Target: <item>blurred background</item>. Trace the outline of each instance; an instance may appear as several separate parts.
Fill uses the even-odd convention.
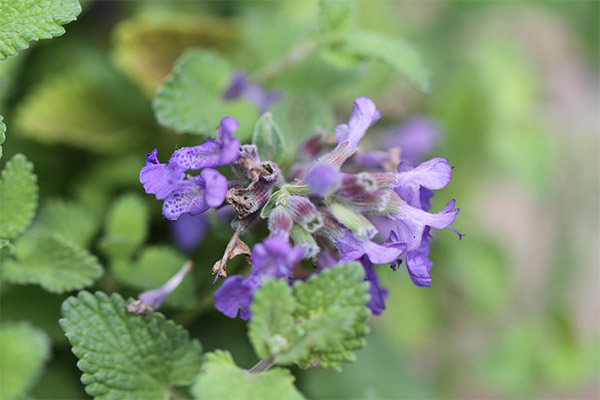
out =
[[[273,107],[273,114],[289,113],[289,135],[320,125],[330,130],[348,118],[354,97],[371,96],[384,118],[369,131],[367,147],[374,150],[399,135],[429,138],[425,157],[445,157],[455,167],[452,182],[433,199],[434,211],[454,197],[461,210],[454,227],[467,236],[460,240],[449,231],[438,232],[432,247],[432,288],[413,287],[405,271],[380,268],[380,277],[391,292],[384,314],[370,319],[372,330],[356,363],[344,366],[343,372],[294,369],[299,389],[310,398],[537,398],[600,399],[599,135],[600,131],[599,1],[506,2],[438,1],[358,1],[358,26],[405,39],[420,52],[431,75],[431,89],[425,93],[385,65],[375,62],[335,66],[316,53],[265,82],[266,89],[281,89],[285,95]],[[202,137],[176,134],[155,122],[151,101],[179,55],[189,47],[210,48],[220,53],[236,68],[252,73],[286,53],[317,28],[318,3],[310,1],[265,2],[87,1],[77,21],[67,25],[65,36],[36,44],[18,57],[0,63],[0,111],[8,128],[2,163],[16,153],[23,153],[34,163],[40,189],[40,205],[67,200],[85,208],[98,222],[98,234],[116,202],[131,197],[148,208],[146,244],[133,262],[158,276],[140,284],[127,273],[129,267],[112,263],[99,242],[91,247],[107,270],[94,289],[136,297],[139,291],[162,283],[189,255],[196,263],[193,280],[162,312],[190,329],[206,349],[229,349],[240,366],[249,367],[256,363],[243,321],[228,319],[212,308],[209,268],[220,257],[231,231],[218,215],[207,215],[196,244],[176,250],[168,222],[160,214],[160,203],[144,192],[137,178],[146,153],[156,147],[164,160],[177,147],[202,143]],[[86,398],[73,354],[57,323],[64,295],[52,295],[33,285],[18,286],[2,282],[1,321],[28,321],[51,340],[51,353],[30,393],[37,398]],[[230,270],[243,271],[239,260]]]

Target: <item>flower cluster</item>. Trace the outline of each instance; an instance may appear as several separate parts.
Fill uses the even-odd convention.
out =
[[[216,308],[228,316],[249,319],[253,294],[267,278],[286,279],[291,283],[343,262],[358,261],[363,265],[371,299],[368,305],[374,314],[380,314],[384,308],[388,291],[380,286],[375,265],[388,265],[395,271],[403,262],[411,279],[416,286],[430,286],[431,278],[429,272],[433,264],[429,257],[431,230],[449,228],[458,234],[451,226],[459,212],[453,199],[439,212],[431,213],[430,200],[434,192],[448,185],[453,170],[446,159],[436,158],[413,166],[434,141],[429,134],[423,133],[409,160],[402,157],[402,149],[393,147],[385,151],[361,152],[360,142],[367,130],[380,119],[381,113],[369,98],[356,98],[349,122],[335,128],[335,141],[320,133],[306,140],[295,163],[291,164],[287,174],[280,171],[276,162],[260,160],[256,145],[241,145],[232,135],[238,123],[230,116],[223,119],[217,130],[217,138],[207,140],[203,145],[176,150],[167,164],[159,164],[155,151],[146,156],[146,164],[139,175],[146,191],[163,200],[163,215],[168,219],[176,219],[185,214],[196,215],[226,203],[232,206],[236,213],[232,226],[236,229],[222,259],[215,263],[211,273],[226,278],[214,295]],[[260,217],[268,222],[269,236],[251,250],[239,237]],[[240,254],[248,255],[252,268],[248,276],[236,275],[227,277],[226,265],[228,260]],[[212,167],[230,164],[237,177],[229,181]],[[190,171],[202,170],[198,175],[185,175]]]

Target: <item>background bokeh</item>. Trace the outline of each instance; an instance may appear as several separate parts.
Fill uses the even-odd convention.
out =
[[[313,55],[265,83],[268,88],[282,88],[298,103],[295,123],[302,124],[325,104],[332,108],[330,129],[347,118],[354,97],[371,96],[384,117],[367,135],[370,149],[381,144],[378,134],[418,116],[433,121],[439,140],[430,155],[448,158],[454,167],[453,181],[433,199],[437,210],[453,197],[461,209],[454,227],[467,236],[460,241],[449,231],[438,232],[432,248],[432,288],[413,287],[405,271],[380,270],[380,277],[391,292],[385,313],[369,320],[373,329],[356,363],[345,366],[343,372],[294,369],[298,387],[311,398],[600,398],[599,136],[600,132],[599,39],[599,1],[506,2],[458,1],[359,1],[359,26],[407,39],[421,53],[431,73],[431,91],[424,93],[384,65],[370,63],[339,69]],[[0,63],[0,111],[8,127],[3,162],[19,151],[34,162],[42,202],[60,197],[80,202],[102,222],[111,204],[123,194],[137,195],[151,208],[148,244],[175,252],[167,221],[160,216],[160,202],[144,194],[137,178],[145,154],[156,147],[165,155],[177,147],[201,143],[200,137],[176,134],[156,124],[151,105],[156,90],[182,51],[189,47],[208,47],[221,53],[239,68],[252,72],[285,53],[315,27],[318,3],[309,1],[268,2],[88,1],[77,21],[68,25],[64,37],[41,42],[19,56]],[[230,230],[211,215],[211,226],[200,247],[190,255],[195,262],[195,300],[168,303],[164,314],[185,325],[206,349],[229,349],[240,366],[249,367],[257,362],[246,337],[245,322],[226,318],[212,308],[209,268],[220,256]],[[50,294],[35,286],[2,285],[1,321],[29,321],[52,339],[52,354],[32,393],[37,398],[85,398],[75,359],[57,323],[63,296]],[[106,274],[95,287],[135,297],[141,289],[108,264]],[[177,253],[175,265],[185,257]]]

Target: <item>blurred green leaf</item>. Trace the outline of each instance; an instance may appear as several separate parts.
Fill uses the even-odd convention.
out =
[[[22,0],[18,1],[8,0],[0,0],[0,56],[0,60],[17,55],[18,51],[30,47],[28,42],[60,36],[65,33],[65,29],[61,26],[75,20],[82,10],[77,0]]]
[[[256,145],[262,160],[271,160],[278,162],[284,155],[286,148],[286,142],[281,130],[270,112],[266,112],[256,121],[252,138],[252,144]]]
[[[36,176],[33,172],[33,165],[23,154],[15,154],[5,165],[0,178],[0,214],[3,218],[0,222],[0,238],[10,239],[19,235],[30,223],[36,211],[38,200],[38,189]]]
[[[142,14],[119,23],[113,32],[114,56],[118,65],[126,72],[129,77],[140,85],[149,96],[154,96],[160,84],[171,70],[175,61],[185,49],[193,47],[203,47],[225,49],[229,48],[239,36],[239,26],[234,20],[201,14],[158,14],[146,15]]]
[[[221,119],[226,116],[232,116],[236,118],[241,126],[237,136],[243,140],[248,138],[258,113],[257,109],[252,105],[242,100],[225,101],[223,95],[229,86],[233,71],[228,62],[221,56],[213,52],[202,50],[188,50],[177,61],[172,73],[166,78],[159,90],[153,104],[157,119],[160,124],[179,133],[186,133],[210,135],[215,131]]]
[[[5,136],[6,130],[6,126],[3,121],[3,117],[4,116],[0,115],[0,160],[2,157],[2,146],[1,146],[4,142],[6,137]]]
[[[86,386],[86,392],[92,396],[110,399],[125,398],[154,399],[169,399],[174,385],[190,385],[199,371],[202,359],[201,346],[197,340],[190,340],[188,332],[159,313],[150,312],[144,315],[132,315],[127,312],[126,303],[120,295],[114,294],[110,297],[101,292],[91,293],[83,291],[75,297],[70,297],[63,303],[62,312],[64,316],[60,323],[72,346],[73,353],[80,359],[78,366],[83,372],[82,381]]]
[[[115,259],[126,259],[132,256],[135,252],[145,241],[148,234],[149,218],[149,211],[144,199],[137,195],[133,194],[128,194],[122,196],[115,201],[110,208],[107,215],[104,233],[99,244],[101,250],[109,257]]]
[[[81,289],[90,285],[103,274],[103,269],[94,256],[59,236],[50,234],[34,234],[20,237],[15,243],[14,248],[15,260],[9,259],[4,262],[2,270],[3,278],[8,282],[22,284],[34,283],[53,293],[61,293],[72,290]]]
[[[112,266],[112,270],[118,280],[123,283],[133,288],[141,290],[146,290],[155,289],[161,286],[180,270],[186,260],[183,256],[173,249],[167,246],[151,246],[143,249],[137,262],[133,263],[122,260],[115,262]],[[165,304],[177,307],[184,307],[192,305],[195,299],[195,283],[192,276],[188,276],[165,300]]]
[[[50,355],[50,341],[44,332],[26,322],[4,322],[0,328],[0,399],[11,399],[25,397],[26,393],[37,380],[42,371],[43,367]]]
[[[76,245],[82,248],[89,248],[92,239],[97,232],[98,228],[98,222],[94,216],[87,209],[77,202],[59,199],[47,200],[42,206],[38,218],[34,224],[33,228],[51,232]]]
[[[354,25],[356,17],[356,5],[353,1],[321,0],[319,1],[320,9],[320,27],[322,35],[334,35],[344,37]]]
[[[266,399],[297,400],[304,398],[293,385],[294,377],[287,369],[275,368],[259,373],[251,373],[236,366],[230,352],[218,350],[212,353],[207,353],[202,370],[192,388],[192,392],[196,400],[209,399],[262,400]]]

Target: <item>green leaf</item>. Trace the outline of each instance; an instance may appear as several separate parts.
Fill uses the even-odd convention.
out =
[[[352,58],[382,61],[399,73],[403,74],[414,83],[422,90],[429,91],[429,74],[418,52],[408,43],[399,37],[390,37],[378,32],[374,32],[362,30],[349,33],[347,40],[343,44],[331,47],[326,49],[326,54],[330,55],[325,58],[329,60],[336,59],[336,65],[347,64]]]
[[[160,124],[173,130],[178,133],[185,133],[209,135],[213,134],[221,119],[226,116],[234,116],[240,124],[240,131],[235,135],[243,139],[248,138],[258,113],[254,106],[242,100],[225,101],[222,96],[230,84],[233,72],[228,62],[219,55],[213,52],[202,50],[191,50],[185,52],[177,61],[172,73],[166,78],[155,99],[153,105],[157,120]]]
[[[65,30],[62,26],[76,19],[82,10],[77,0],[53,0],[49,1],[35,0],[0,0],[0,60],[17,55],[18,51],[30,47],[28,42],[43,39],[48,39],[64,34]]]
[[[5,322],[0,329],[0,399],[11,399],[23,397],[40,376],[44,365],[50,354],[50,340],[43,331],[32,326],[26,322]]]
[[[254,300],[251,307],[252,317],[249,323],[249,338],[257,354],[264,359],[271,357],[279,364],[287,364],[296,363],[303,367],[319,365],[339,369],[342,362],[354,361],[355,357],[353,351],[364,347],[364,337],[368,331],[366,320],[370,314],[369,309],[365,306],[369,298],[367,291],[369,286],[364,281],[363,268],[357,263],[348,263],[323,272],[312,277],[307,282],[298,282],[291,288],[284,281],[267,281],[254,295]]]
[[[212,353],[207,353],[201,374],[199,375],[192,388],[192,393],[196,400],[221,399],[252,400],[277,399],[286,400],[297,400],[304,398],[293,385],[294,377],[287,369],[275,368],[259,373],[251,373],[236,366],[230,352],[218,350]]]
[[[0,224],[0,238],[10,239],[19,235],[30,223],[35,213],[37,207],[38,195],[37,177],[33,172],[33,164],[27,160],[25,156],[21,154],[16,154],[6,163],[0,179],[0,214],[2,217]]]
[[[1,146],[4,142],[5,140],[6,126],[3,121],[3,117],[4,116],[0,115],[0,160],[2,157],[2,146]]]
[[[48,291],[55,293],[61,293],[86,287],[90,285],[103,274],[103,270],[95,257],[88,252],[76,246],[59,236],[46,233],[42,234],[25,235],[17,240],[14,246],[15,259],[10,259],[5,262],[2,269],[3,277],[8,282],[20,284],[38,284]]]
[[[133,288],[141,290],[146,290],[155,289],[161,286],[180,270],[186,259],[176,251],[170,247],[166,246],[153,246],[143,249],[138,261],[135,264],[128,261],[121,261],[115,262],[112,266],[112,270],[118,280],[123,283]],[[183,307],[188,306],[194,302],[195,294],[195,283],[192,276],[188,276],[165,300],[165,304],[177,307]]]
[[[104,399],[169,399],[173,385],[190,385],[199,371],[202,359],[200,342],[189,339],[189,334],[185,329],[171,321],[167,321],[162,314],[153,312],[143,315],[131,315],[126,310],[126,303],[122,297],[115,293],[110,297],[98,291],[95,295],[82,290],[76,297],[70,297],[63,303],[62,312],[65,317],[59,321],[72,346],[72,351],[80,360],[77,365],[83,372],[81,379],[86,386],[86,392],[92,396]]]
[[[256,145],[262,160],[272,160],[276,162],[284,156],[286,146],[285,139],[279,126],[274,120],[272,115],[270,112],[266,112],[256,121],[252,138],[252,144]]]
[[[338,35],[336,36],[346,35],[349,30],[353,27],[356,19],[356,4],[351,1],[322,0],[319,2],[320,8],[320,23],[321,33],[324,35]]]
[[[46,201],[41,208],[39,216],[34,225],[35,229],[38,229],[51,232],[60,236],[64,239],[82,248],[88,248],[92,239],[97,232],[98,228],[98,222],[92,213],[80,204],[72,201],[57,199]]]
[[[127,194],[116,200],[108,211],[104,235],[99,244],[102,251],[109,257],[115,259],[125,259],[132,256],[135,251],[145,242],[148,233],[149,215],[148,207],[142,198],[133,194]]]

